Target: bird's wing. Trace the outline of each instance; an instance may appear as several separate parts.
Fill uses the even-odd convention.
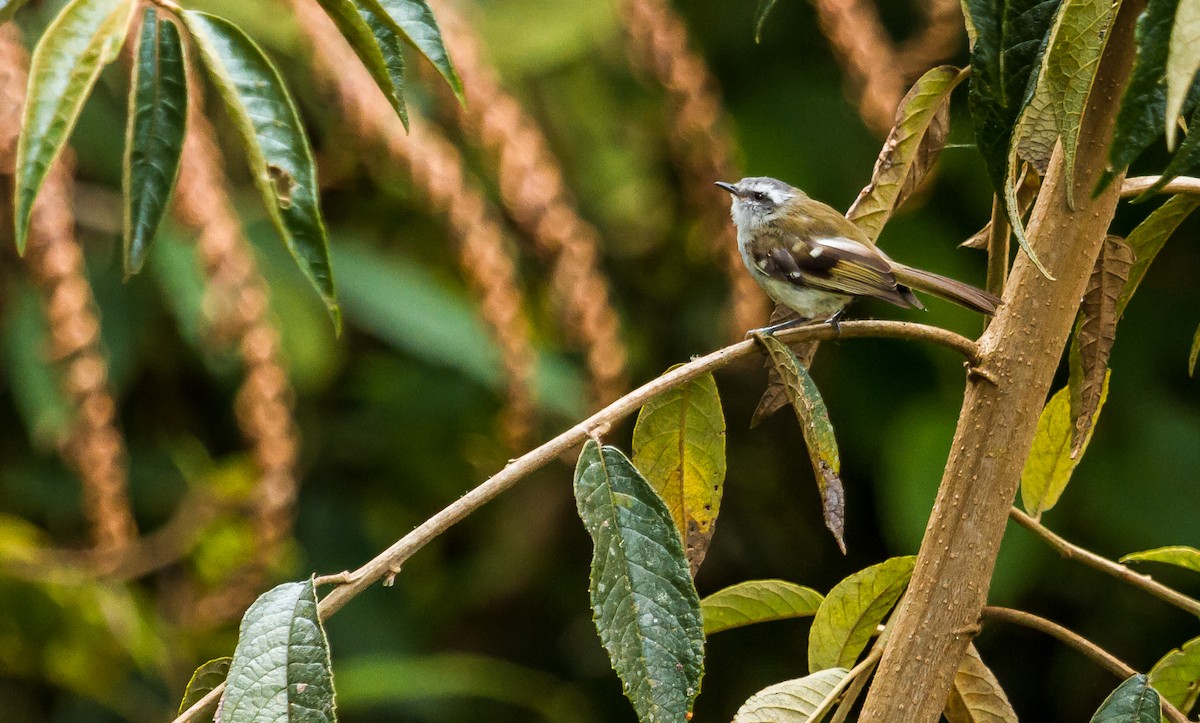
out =
[[[905,306],[912,305],[898,287],[890,262],[872,247],[859,241],[843,237],[815,238],[805,241],[799,236],[778,228],[774,234],[761,234],[751,246],[750,251],[760,269],[772,277],[782,281],[846,295],[875,297]]]

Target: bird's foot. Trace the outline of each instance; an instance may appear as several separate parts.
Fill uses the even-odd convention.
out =
[[[824,322],[828,324],[833,328],[835,337],[839,337],[841,333],[840,320],[844,314],[844,310],[839,310],[833,314],[830,318]]]
[[[814,323],[812,320],[802,317],[798,317],[786,321],[759,328],[749,330],[746,334],[746,338],[756,338],[762,336],[772,336],[781,331]]]

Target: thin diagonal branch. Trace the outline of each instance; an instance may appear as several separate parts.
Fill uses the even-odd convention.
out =
[[[1160,176],[1139,176],[1125,179],[1121,186],[1120,196],[1125,197],[1136,196],[1147,190],[1160,180]],[[1190,177],[1177,177],[1165,185],[1159,192],[1166,193],[1200,194],[1200,178]]]

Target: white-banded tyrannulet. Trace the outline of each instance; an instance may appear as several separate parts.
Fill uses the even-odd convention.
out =
[[[805,193],[781,181],[767,177],[749,177],[736,183],[716,182],[733,196],[731,214],[738,231],[737,240],[742,259],[755,281],[775,301],[799,314],[802,321],[835,318],[854,297],[865,296],[881,299],[906,308],[925,308],[911,290],[920,290],[985,314],[993,314],[1000,302],[994,295],[952,279],[898,263],[876,248],[861,229],[830,206],[810,198]]]

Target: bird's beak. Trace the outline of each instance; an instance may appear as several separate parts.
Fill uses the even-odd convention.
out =
[[[736,185],[730,183],[718,181],[715,185],[727,191],[736,197],[740,197],[741,195],[739,190]]]

